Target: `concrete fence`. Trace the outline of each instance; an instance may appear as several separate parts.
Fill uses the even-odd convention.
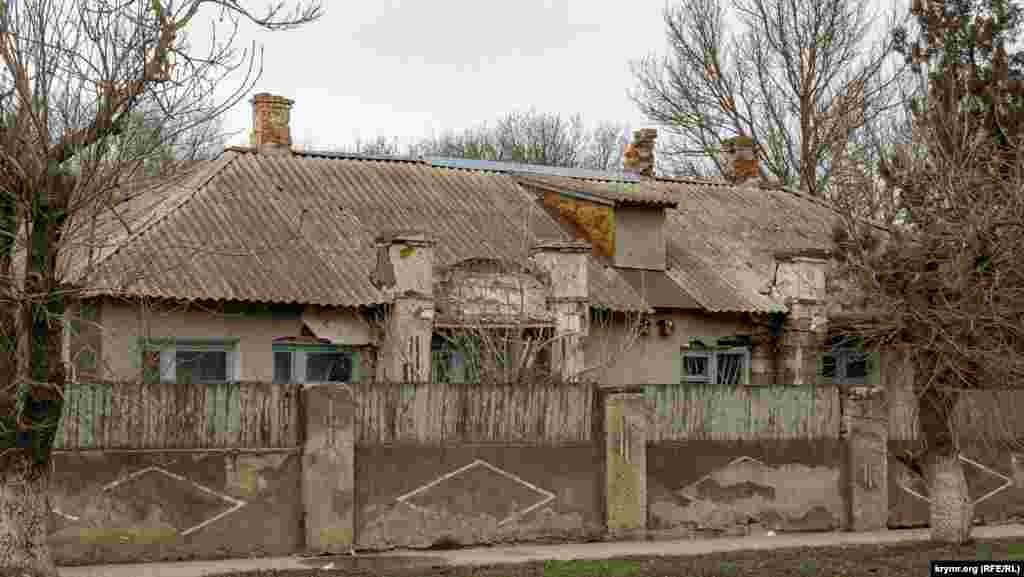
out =
[[[802,386],[735,387],[677,384],[611,388],[582,383],[503,385],[366,383],[357,385],[284,386],[255,383],[224,385],[142,385],[109,383],[70,387],[55,460],[52,545],[60,563],[81,563],[271,555],[430,546],[440,542],[470,544],[557,539],[575,540],[648,536],[720,536],[772,531],[867,530],[918,523],[927,490],[911,482],[890,455],[912,441],[892,438],[892,418],[904,409],[889,404],[881,389]],[[984,521],[1000,521],[1024,508],[1015,461],[999,451],[973,457],[969,478]]]

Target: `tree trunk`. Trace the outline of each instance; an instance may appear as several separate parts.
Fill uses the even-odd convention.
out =
[[[930,510],[930,533],[933,541],[957,544],[962,544],[970,541],[974,508],[968,490],[962,462],[958,452],[950,455],[936,455],[932,457],[929,469],[929,491],[931,499]]]
[[[47,538],[51,524],[51,514],[48,497],[49,473],[49,463],[41,465],[34,463],[30,450],[12,449],[2,459],[0,470],[0,574],[33,577],[57,577],[58,573],[47,543]]]

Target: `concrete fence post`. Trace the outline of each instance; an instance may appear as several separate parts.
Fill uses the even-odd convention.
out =
[[[846,510],[844,528],[851,531],[868,531],[883,530],[887,528],[889,506],[887,465],[888,415],[884,389],[876,386],[845,387],[840,393],[844,396],[843,401],[842,430],[846,456],[843,463],[843,488],[846,499]]]
[[[646,451],[648,416],[642,393],[607,390],[604,404],[604,416],[606,479],[605,493],[606,499],[606,526],[609,536],[615,538],[642,537],[647,527],[647,466]]]
[[[354,547],[355,539],[354,467],[355,463],[355,405],[352,391],[345,386],[331,385],[314,385],[303,388],[303,398],[305,413],[305,439],[302,458],[302,496],[305,515],[305,548],[310,553],[347,553]]]

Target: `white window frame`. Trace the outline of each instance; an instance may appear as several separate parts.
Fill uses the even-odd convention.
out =
[[[234,339],[193,339],[178,338],[170,340],[169,344],[160,345],[160,382],[166,384],[173,384],[177,382],[177,351],[185,351],[222,352],[226,353],[226,381],[196,381],[203,384],[229,382],[237,382],[241,374],[241,356],[239,352],[238,341]]]
[[[729,354],[733,355],[738,354],[742,355],[743,368],[740,385],[747,385],[750,381],[750,363],[751,355],[749,347],[733,347],[729,348],[682,349],[681,360],[680,383],[689,383],[719,384],[718,379],[718,359],[720,355]],[[702,357],[708,359],[708,376],[689,376],[685,374],[686,357]]]

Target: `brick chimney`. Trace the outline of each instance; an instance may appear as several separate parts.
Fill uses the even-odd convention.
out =
[[[271,153],[280,152],[290,152],[291,148],[290,123],[290,108],[295,102],[284,97],[265,93],[255,94],[251,101],[253,109],[253,123],[252,146],[261,152]]]
[[[624,171],[634,173],[644,177],[653,177],[655,173],[655,145],[657,134],[657,129],[642,129],[634,131],[633,142],[627,145],[624,155]]]
[[[746,183],[751,180],[760,180],[760,169],[753,139],[744,135],[740,135],[723,141],[723,169],[728,171],[727,177],[734,182],[740,184]]]

